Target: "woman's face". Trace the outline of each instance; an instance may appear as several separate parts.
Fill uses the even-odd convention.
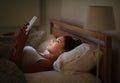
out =
[[[59,37],[56,39],[51,40],[50,44],[47,46],[48,51],[52,53],[57,53],[58,54],[64,52],[64,49],[63,48],[65,44],[64,37]]]

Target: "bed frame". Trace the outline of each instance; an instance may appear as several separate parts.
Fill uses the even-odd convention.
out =
[[[111,83],[111,59],[112,41],[111,37],[105,34],[98,32],[87,30],[84,29],[76,25],[63,21],[54,19],[50,19],[50,30],[51,34],[53,34],[57,37],[65,35],[69,35],[75,38],[80,39],[84,42],[85,42],[97,45],[99,43],[100,46],[103,53],[103,55],[100,61],[99,68],[99,77],[102,81],[102,83]]]

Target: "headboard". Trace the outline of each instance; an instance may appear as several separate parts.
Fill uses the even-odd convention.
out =
[[[69,35],[75,38],[79,38],[84,42],[85,42],[97,45],[99,43],[100,46],[103,53],[103,55],[100,62],[99,67],[99,77],[102,81],[102,83],[111,83],[111,59],[112,45],[112,41],[111,37],[106,34],[105,34],[98,32],[87,30],[84,29],[79,26],[75,25],[74,24],[59,20],[54,19],[50,19],[50,30],[51,34],[53,34],[57,37],[65,35]]]

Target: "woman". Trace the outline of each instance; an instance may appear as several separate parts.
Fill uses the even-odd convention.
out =
[[[58,58],[60,54],[64,52],[69,51],[79,45],[82,42],[79,42],[79,43],[72,38],[73,37],[67,36],[62,36],[58,38],[51,41],[49,45],[48,45],[46,49],[50,52],[44,56],[43,57],[42,55],[43,59],[40,59],[34,63],[28,65],[22,66],[22,60],[23,56],[22,58],[23,49],[28,38],[29,34],[30,33],[25,31],[25,30],[28,24],[25,24],[21,29],[17,36],[17,39],[16,48],[15,52],[13,56],[13,60],[16,64],[22,71],[26,73],[44,71],[51,70],[52,68],[53,62]]]

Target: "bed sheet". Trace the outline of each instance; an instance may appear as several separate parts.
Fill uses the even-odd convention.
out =
[[[40,72],[34,73],[28,73],[24,74],[26,79],[28,83],[96,83],[96,77],[90,73],[85,73],[81,72],[74,74],[64,74],[60,72],[54,71],[55,70],[51,71]],[[101,83],[100,79],[98,83]]]

